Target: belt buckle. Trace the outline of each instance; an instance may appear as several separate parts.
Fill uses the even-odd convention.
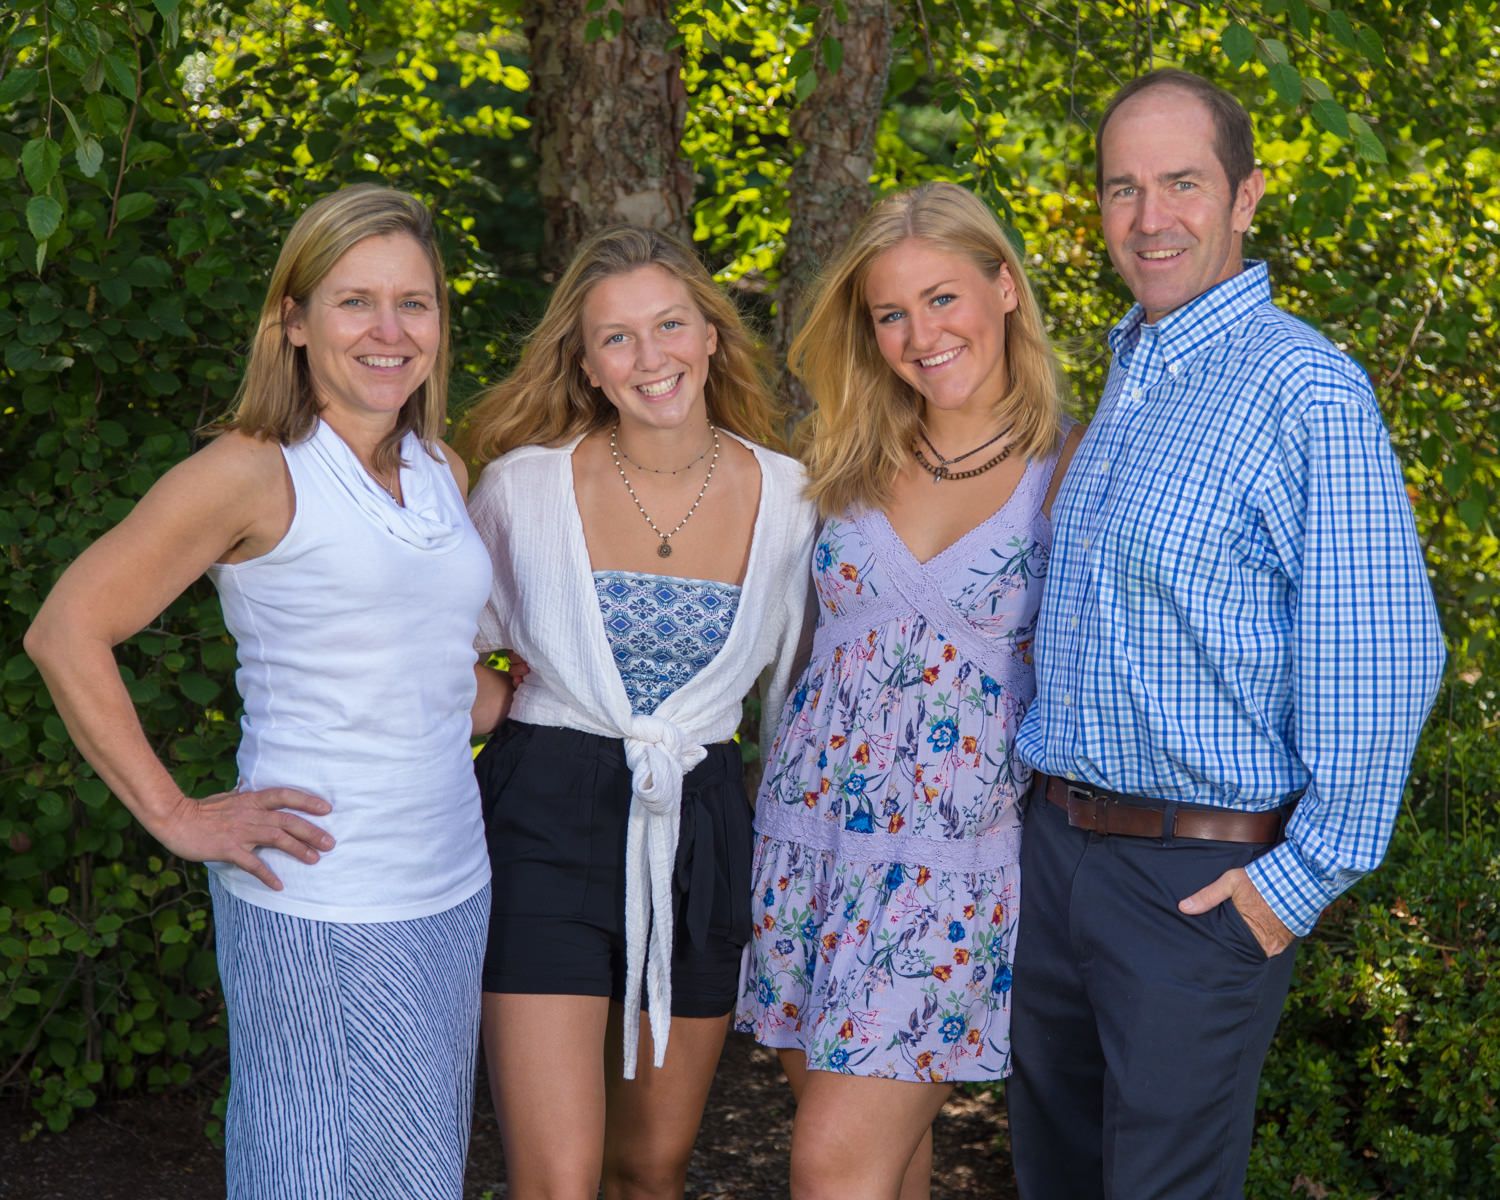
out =
[[[1108,837],[1108,815],[1111,798],[1100,796],[1091,790],[1069,782],[1065,788],[1070,824]],[[1088,817],[1080,824],[1074,821],[1075,812],[1081,817],[1086,813]]]

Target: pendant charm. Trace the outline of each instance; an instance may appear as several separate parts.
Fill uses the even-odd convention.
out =
[[[939,466],[932,472],[934,485],[941,483],[948,477],[948,471],[946,466]]]
[[[657,550],[658,556],[663,558],[670,557],[672,553],[672,549],[669,543],[666,539],[662,539]]]

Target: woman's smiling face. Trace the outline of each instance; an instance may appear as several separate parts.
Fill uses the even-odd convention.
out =
[[[690,420],[707,421],[705,391],[710,359],[717,347],[717,331],[697,307],[686,285],[664,267],[652,264],[601,280],[591,289],[583,303],[580,320],[583,347],[582,366],[591,385],[599,389],[619,413],[623,424],[639,423],[658,428],[675,428]]]
[[[422,246],[408,234],[392,234],[363,239],[348,250],[299,306],[288,300],[283,322],[288,341],[305,350],[312,387],[320,408],[335,415],[395,415],[431,374],[441,341],[442,325],[433,269]]]
[[[878,347],[889,367],[932,407],[950,410],[993,405],[1008,391],[1009,381],[1005,352],[1005,319],[1019,302],[1008,269],[1004,267],[991,279],[964,254],[951,252],[920,238],[908,238],[875,257],[864,277],[864,293]]]

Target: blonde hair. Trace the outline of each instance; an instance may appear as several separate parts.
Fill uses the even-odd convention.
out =
[[[601,390],[590,385],[583,368],[582,308],[591,289],[602,280],[655,264],[681,282],[706,320],[717,328],[717,343],[704,388],[709,420],[751,441],[780,448],[781,411],[766,380],[759,351],[738,312],[691,249],[668,234],[632,226],[618,226],[591,235],[580,246],[554,290],[542,318],[525,343],[518,364],[507,378],[481,393],[465,421],[460,441],[465,455],[480,466],[519,446],[556,444],[612,422],[616,411]]]
[[[1060,440],[1066,384],[1019,257],[991,211],[968,191],[952,183],[934,182],[884,198],[871,208],[816,287],[802,326],[788,352],[788,367],[803,383],[815,403],[806,442],[810,494],[825,517],[858,506],[880,506],[887,498],[918,431],[920,397],[888,366],[879,349],[864,290],[870,267],[879,255],[912,237],[967,258],[991,280],[1006,266],[1017,293],[1017,308],[1006,316],[1004,346],[1009,388],[995,403],[995,413],[1011,427],[1015,452],[1030,457],[1051,453]]]
[[[364,183],[326,195],[307,208],[293,225],[274,266],[233,416],[214,432],[235,430],[288,445],[310,436],[320,413],[309,372],[306,348],[292,345],[283,328],[286,299],[299,309],[349,250],[367,238],[400,234],[412,237],[424,252],[433,271],[441,333],[433,370],[400,409],[395,427],[376,447],[373,465],[377,471],[393,471],[400,462],[399,445],[407,432],[414,432],[432,453],[445,430],[449,360],[449,306],[444,269],[429,210],[408,193]]]

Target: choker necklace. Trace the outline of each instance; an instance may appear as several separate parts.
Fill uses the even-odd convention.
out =
[[[609,442],[610,452],[618,473],[636,507],[652,531],[660,540],[657,550],[658,557],[670,557],[673,552],[670,541],[686,524],[696,511],[708,488],[714,475],[720,451],[720,441],[717,428],[710,422],[711,444],[694,462],[700,461],[711,448],[712,455],[702,487],[685,516],[669,532],[663,532],[646,511],[629,480],[621,460],[623,453],[618,444],[619,423],[618,419],[611,430]],[[669,472],[655,471],[659,474],[676,474],[695,464],[689,463],[685,467]],[[633,466],[640,466],[627,458]]]
[[[939,462],[935,464],[928,461],[917,442],[913,442],[911,448],[919,465],[932,476],[935,484],[948,480],[960,480],[980,475],[1008,459],[1013,446],[1008,444],[989,460],[977,467],[957,472],[951,470],[953,465],[969,458],[997,442],[1012,430],[1008,427],[974,448],[951,458],[943,456],[933,445],[924,428],[919,424],[919,437]]]
[[[633,468],[645,472],[661,475],[675,475],[687,470],[701,462],[711,449],[715,449],[716,445],[712,440],[693,460],[681,467],[669,470],[648,467],[635,461],[621,446],[619,450],[620,457]]]

